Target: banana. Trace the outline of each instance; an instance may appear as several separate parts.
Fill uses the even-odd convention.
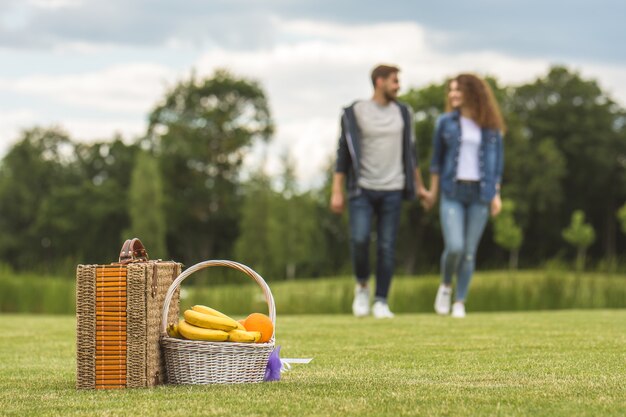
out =
[[[184,312],[184,317],[187,322],[192,325],[208,329],[223,330],[227,332],[234,329],[237,329],[238,323],[234,320],[230,318],[225,318],[202,313],[194,310],[189,309]]]
[[[198,327],[190,324],[184,320],[180,320],[178,327],[178,331],[184,338],[192,340],[199,340],[219,342],[227,340],[229,336],[227,332],[221,330],[209,329]]]
[[[202,305],[196,305],[192,307],[192,310],[202,313],[228,319],[232,318],[228,316],[215,309]],[[238,326],[237,325],[237,329],[242,330],[246,330],[242,323],[237,322]]]
[[[234,342],[247,343],[254,343],[258,341],[261,337],[261,333],[256,331],[245,331],[236,329],[229,332],[228,333],[229,336],[228,341]]]
[[[167,332],[170,337],[175,338],[182,339],[182,337],[178,330],[178,324],[174,323],[168,325]]]

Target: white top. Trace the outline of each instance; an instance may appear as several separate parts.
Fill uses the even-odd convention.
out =
[[[457,174],[456,178],[460,180],[473,181],[480,181],[479,156],[479,152],[481,140],[481,129],[479,125],[469,118],[461,117],[461,142],[457,170]]]
[[[404,125],[400,108],[396,103],[381,105],[371,99],[357,102],[354,107],[355,114],[361,137],[361,154],[358,185],[363,188],[375,190],[402,190],[404,186],[404,175],[402,155],[402,139]]]

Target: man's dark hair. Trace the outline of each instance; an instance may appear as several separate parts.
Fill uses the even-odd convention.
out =
[[[373,86],[376,87],[376,80],[379,78],[387,79],[391,74],[397,73],[401,70],[397,67],[388,65],[378,65],[372,70],[371,74],[371,78]]]

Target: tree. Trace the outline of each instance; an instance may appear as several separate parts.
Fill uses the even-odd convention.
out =
[[[161,175],[156,158],[146,152],[138,152],[134,168],[132,173],[130,186],[128,194],[128,209],[131,225],[130,229],[124,232],[122,240],[134,237],[140,238],[148,251],[149,256],[154,259],[167,259],[166,238],[166,226],[163,208],[163,193]]]
[[[287,279],[292,279],[304,273],[310,276],[315,273],[323,259],[323,253],[320,249],[322,240],[319,224],[319,219],[316,215],[316,203],[309,192],[286,198],[281,196],[274,200],[274,205],[270,219],[270,242],[274,256],[280,270],[279,274]]]
[[[52,234],[52,228],[48,227],[52,220],[43,215],[50,205],[49,201],[52,195],[61,193],[61,188],[78,183],[76,173],[69,167],[74,153],[74,144],[66,133],[59,128],[44,128],[37,127],[23,131],[21,139],[7,152],[0,168],[0,257],[16,269],[30,268],[46,265],[51,268],[56,256],[64,255],[63,243]],[[56,218],[57,226],[63,228],[72,222],[66,212],[63,219]]]
[[[318,269],[317,267],[317,274],[335,275],[341,273],[351,273],[350,242],[347,209],[345,210],[343,215],[338,215],[332,212],[329,208],[329,204],[332,186],[332,181],[334,173],[334,159],[329,159],[324,170],[326,174],[324,183],[320,189],[311,191],[311,197],[316,203],[315,217],[317,220],[317,226],[322,238],[320,246],[315,252],[322,260]]]
[[[283,186],[281,193],[272,189],[271,182],[262,169],[248,182],[242,207],[242,215],[240,233],[235,245],[235,252],[238,258],[252,266],[263,275],[270,276],[275,279],[293,279],[297,276],[320,274],[321,268],[328,264],[325,257],[323,234],[317,214],[317,201],[311,192],[296,194],[293,178],[294,166],[287,154],[283,159],[284,169],[281,182]],[[327,273],[334,273],[329,267]]]
[[[115,137],[111,140],[89,144],[76,144],[77,169],[80,173],[81,181],[80,185],[67,190],[69,196],[64,199],[72,202],[73,223],[77,230],[70,232],[76,246],[72,246],[72,251],[82,263],[105,263],[117,260],[121,246],[127,237],[122,235],[122,231],[131,227],[128,209],[128,194],[138,146],[134,144],[126,145],[121,137]],[[61,206],[56,205],[60,211]]]
[[[500,246],[509,251],[510,255],[509,262],[509,269],[517,269],[518,265],[519,249],[521,246],[523,239],[522,229],[515,223],[514,213],[515,209],[515,203],[507,198],[502,201],[502,209],[500,214],[494,218],[494,241]]]
[[[321,231],[319,225],[320,220],[316,214],[317,202],[312,192],[298,193],[296,189],[295,170],[295,163],[288,151],[282,155],[283,171],[281,177],[282,189],[277,198],[273,200],[273,207],[270,218],[270,241],[280,269],[286,279],[293,279],[298,275],[306,274],[310,276],[319,271],[320,263],[324,263],[323,252],[319,250],[323,243]]]
[[[529,164],[531,171],[518,167],[521,177],[520,184],[526,189],[536,179],[538,188],[543,190],[540,200],[525,199],[523,189],[514,198],[519,205],[528,200],[532,206],[527,209],[520,206],[524,225],[529,228],[525,234],[527,240],[538,243],[532,246],[540,259],[551,255],[559,245],[556,232],[566,226],[568,215],[576,208],[583,210],[592,224],[601,225],[598,230],[600,244],[595,250],[597,254],[611,259],[615,254],[617,222],[614,214],[620,202],[626,200],[626,127],[624,110],[611,99],[594,80],[584,79],[577,72],[561,66],[555,66],[544,76],[531,83],[516,88],[510,106],[511,112],[521,122],[523,138],[531,149],[538,149],[543,142],[550,141],[552,157],[540,165],[535,164],[529,154],[515,154],[515,160],[506,159],[506,164]],[[559,170],[550,160],[563,159],[564,174],[559,178]]]
[[[120,233],[128,224],[126,205],[126,195],[135,148],[125,145],[119,137],[106,143],[78,144],[59,128],[48,128],[35,128],[24,131],[21,138],[9,151],[2,162],[0,170],[0,257],[7,260],[16,269],[34,269],[66,275],[78,263],[99,263],[116,261],[121,246]]]
[[[306,257],[307,250],[312,251],[313,247],[307,247],[306,242],[311,235],[301,230],[303,223],[310,224],[310,215],[301,204],[302,199],[297,196],[296,189],[295,166],[290,154],[287,150],[281,157],[283,169],[282,178],[282,195],[274,200],[274,206],[270,218],[270,239],[272,246],[276,249],[275,253],[276,259],[284,271],[284,275],[289,281],[295,277],[298,265],[302,260],[303,251]]]
[[[528,139],[524,138],[516,128],[512,126],[505,138],[505,169],[502,187],[502,198],[514,201],[516,217],[527,241],[534,242],[526,247],[525,256],[537,260],[544,258],[554,252],[555,242],[560,242],[561,225],[555,227],[554,218],[558,217],[564,202],[563,182],[566,177],[566,160],[552,138],[546,138],[531,143]]]
[[[230,258],[233,244],[237,236],[242,196],[239,184],[241,168],[245,154],[256,141],[268,141],[273,131],[273,126],[267,101],[262,90],[256,82],[238,78],[223,70],[217,70],[211,78],[197,80],[195,76],[176,85],[150,114],[148,134],[149,144],[159,156],[166,199],[165,208],[168,221],[168,245],[172,255],[186,263],[222,256]]]
[[[626,202],[619,210],[617,214],[618,219],[619,219],[621,225],[621,229],[624,234],[626,234]]]
[[[592,226],[585,223],[585,216],[584,212],[580,210],[576,210],[572,215],[570,224],[562,233],[563,238],[569,243],[577,248],[577,256],[576,267],[578,271],[583,271],[585,264],[586,250],[595,241],[595,232]]]
[[[275,197],[268,177],[261,171],[253,176],[245,186],[245,197],[242,204],[241,211],[240,232],[234,247],[235,258],[252,267],[263,276],[276,273],[275,258],[271,250],[270,236],[271,232],[269,222],[272,210],[272,201]]]

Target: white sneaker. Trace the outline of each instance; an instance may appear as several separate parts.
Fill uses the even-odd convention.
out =
[[[434,305],[434,308],[437,314],[446,315],[450,313],[452,289],[440,283],[437,293]]]
[[[375,318],[379,319],[394,318],[394,314],[391,312],[387,303],[380,301],[376,301],[373,306],[373,314]]]
[[[370,295],[369,294],[369,287],[364,287],[358,284],[357,283],[355,290],[355,295],[354,300],[352,305],[352,309],[354,316],[359,317],[363,317],[369,315],[370,311],[369,302]]]
[[[452,307],[452,312],[451,316],[455,318],[463,318],[467,315],[466,314],[464,303],[459,302],[455,302]]]

